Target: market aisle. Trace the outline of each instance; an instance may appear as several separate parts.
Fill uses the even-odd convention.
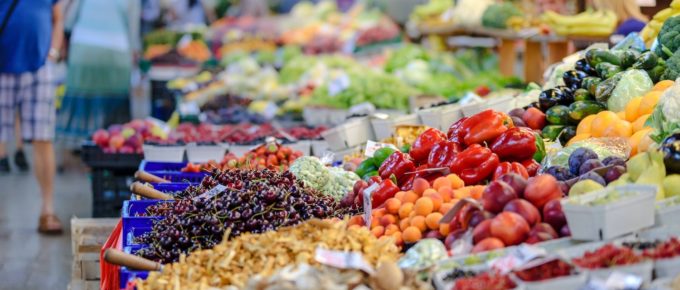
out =
[[[91,205],[90,186],[87,173],[73,173],[57,174],[55,189],[55,205],[57,214],[64,223],[65,235],[53,237],[39,235],[36,230],[40,203],[37,184],[33,176],[29,173],[24,174],[14,173],[8,176],[0,176],[0,235],[0,290],[21,289],[66,289],[71,273],[70,217],[74,215],[81,217],[87,217],[91,215]]]

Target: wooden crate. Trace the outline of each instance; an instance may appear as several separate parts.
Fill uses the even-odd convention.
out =
[[[91,289],[98,289],[101,276],[100,269],[100,251],[103,245],[118,222],[118,218],[87,218],[83,219],[71,218],[71,226],[73,259],[72,266],[72,279],[74,290],[84,289],[86,290],[96,284],[96,287]]]
[[[100,282],[99,280],[93,281],[88,281],[73,279],[69,284],[67,289],[70,290],[98,290],[100,286]]]

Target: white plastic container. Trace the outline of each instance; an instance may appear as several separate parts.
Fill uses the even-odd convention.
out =
[[[373,140],[374,138],[369,118],[367,117],[360,117],[358,118],[353,118],[348,120],[344,123],[331,129],[325,131],[321,134],[328,144],[329,148],[333,151],[337,151],[358,146],[369,140]]]
[[[254,145],[243,145],[231,144],[229,147],[229,152],[234,154],[237,157],[241,157],[243,156],[249,151],[258,146]]]
[[[312,155],[318,157],[322,157],[327,151],[328,153],[330,149],[327,142],[324,140],[311,140],[313,141],[309,141],[311,146],[311,153]]]
[[[354,146],[356,147],[348,148],[336,151],[332,151],[333,155],[333,162],[336,162],[343,161],[344,157],[358,152],[361,152],[363,148],[362,146]]]
[[[329,120],[327,112],[327,109],[310,107],[305,107],[303,110],[303,118],[308,125],[313,126],[325,125],[329,124]]]
[[[283,146],[287,146],[293,149],[294,150],[302,152],[304,156],[308,156],[311,155],[311,142],[307,140],[298,140],[297,142],[283,145]]]
[[[589,241],[606,240],[633,232],[654,225],[654,203],[657,187],[645,185],[625,185],[606,189],[562,200],[562,205],[573,239]],[[584,202],[591,201],[603,196],[614,190],[620,193],[633,192],[633,196],[625,196],[615,201],[602,205],[585,205],[570,203],[571,199]]]
[[[567,290],[580,289],[586,284],[588,276],[584,273],[578,273],[573,275],[555,278],[542,281],[530,282],[521,280],[513,274],[510,276],[517,285],[521,285],[524,289],[529,290],[543,290],[547,289],[552,290]]]
[[[647,284],[651,283],[654,264],[651,260],[648,260],[637,264],[621,266],[614,267],[603,269],[586,269],[578,268],[583,271],[588,271],[590,276],[593,277],[604,280],[606,280],[612,273],[617,272],[634,275],[642,278],[644,283]]]
[[[485,110],[490,109],[501,112],[508,112],[515,107],[514,96],[502,96],[489,99],[486,99],[482,102],[477,102],[467,105],[461,107],[462,115],[466,117],[469,117]]]
[[[386,119],[372,118],[371,123],[374,134],[377,140],[382,140],[391,136],[394,132],[396,126],[401,125],[418,125],[420,122],[417,114],[410,114],[408,115],[392,116]]]
[[[418,111],[417,114],[422,124],[430,127],[442,130],[447,130],[449,126],[463,117],[463,114],[461,110],[461,106],[457,104],[449,104],[451,105],[446,105],[422,110]]]
[[[148,161],[159,162],[182,162],[184,159],[185,146],[165,146],[147,145],[143,145],[144,159]]]
[[[680,257],[676,257],[672,258],[664,259],[659,259],[654,261],[654,265],[655,273],[657,278],[674,278],[680,275]]]
[[[680,196],[674,196],[674,197],[656,202],[655,219],[655,225],[659,226],[664,225],[677,225],[680,220],[680,204],[677,202],[680,201]]]
[[[228,146],[223,144],[211,145],[198,145],[194,143],[186,145],[187,157],[188,161],[194,163],[204,163],[213,160],[219,163],[223,158]]]

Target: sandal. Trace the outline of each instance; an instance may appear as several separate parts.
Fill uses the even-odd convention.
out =
[[[61,222],[57,216],[53,214],[48,214],[40,216],[38,231],[43,234],[53,235],[57,235],[62,234],[63,231]]]

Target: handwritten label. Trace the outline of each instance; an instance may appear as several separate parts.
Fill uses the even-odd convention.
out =
[[[379,183],[374,183],[363,191],[363,196],[364,216],[364,220],[367,227],[370,228],[370,227],[372,220],[372,195],[375,190],[379,187]]]
[[[347,74],[343,72],[344,73],[341,73],[330,81],[328,85],[328,92],[329,96],[334,96],[338,94],[348,88],[351,82]]]
[[[356,269],[361,270],[371,275],[375,272],[371,265],[367,263],[362,254],[357,252],[346,252],[329,250],[321,248],[316,249],[315,257],[316,261],[322,264],[342,269]]]
[[[379,149],[387,147],[390,148],[394,149],[398,151],[398,149],[395,145],[391,144],[375,142],[375,141],[368,140],[364,151],[364,155],[368,157],[373,157],[374,153]]]
[[[193,198],[193,200],[198,200],[203,199],[205,200],[210,199],[220,193],[226,190],[227,188],[226,186],[219,184],[202,194]]]

